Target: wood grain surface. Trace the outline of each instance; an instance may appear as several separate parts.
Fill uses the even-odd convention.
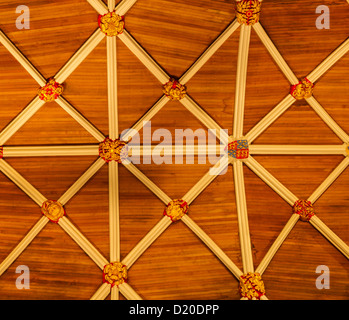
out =
[[[170,226],[129,270],[129,283],[143,299],[182,299],[239,300],[238,281],[202,242],[180,221]],[[125,17],[127,30],[169,75],[180,77],[229,24],[235,17],[233,0],[139,0]],[[57,224],[49,223],[22,254],[0,278],[0,299],[90,299],[102,283],[102,271]],[[296,0],[288,1],[264,0],[260,22],[297,77],[304,77],[345,40],[349,33],[349,4],[344,0]],[[349,261],[309,224],[298,222],[264,273],[263,277],[268,299],[328,299],[349,300]],[[14,9],[23,2],[0,0],[0,28],[46,78],[53,76],[79,48],[97,28],[98,13],[84,0],[27,0],[31,18],[29,30],[17,30],[15,23],[17,15]],[[196,75],[187,83],[188,93],[221,127],[232,133],[239,34],[238,29]],[[235,198],[233,170],[230,166],[227,173],[218,177],[191,205],[189,215],[221,248],[236,265],[242,270]],[[108,136],[108,111],[106,41],[104,39],[65,82],[64,97],[104,134]],[[290,85],[252,29],[248,66],[244,129],[244,135],[289,93]],[[254,263],[256,268],[292,214],[292,208],[250,170],[244,165],[247,205]],[[120,132],[131,127],[162,95],[162,85],[118,38],[117,43],[119,123]],[[162,217],[165,205],[124,168],[119,168],[120,198],[121,258],[125,257],[132,249]],[[70,219],[95,247],[109,260],[108,168],[106,164],[68,203],[65,208]],[[99,143],[54,102],[45,105],[7,142],[7,146],[78,144]],[[81,157],[12,158],[4,159],[31,183],[47,198],[58,199],[97,158],[91,156]],[[275,156],[261,155],[254,158],[296,195],[302,199],[309,197],[312,193],[342,160],[343,156]],[[255,140],[255,144],[342,144],[339,139],[304,101],[298,101]],[[8,255],[41,217],[40,208],[0,172],[0,263]],[[0,132],[36,95],[39,86],[0,44]],[[314,96],[342,128],[349,134],[348,102],[349,98],[349,53],[316,82]],[[194,164],[142,164],[137,166],[171,198],[180,198],[196,184],[213,164],[199,164],[197,157]],[[316,214],[349,245],[349,168],[343,173],[315,204]],[[152,119],[152,129],[166,128],[174,135],[176,129],[207,129],[179,102],[170,102]],[[315,285],[317,265],[327,265],[330,270],[330,290],[318,290]],[[19,264],[30,267],[30,290],[17,290],[15,283]],[[315,25],[318,5],[327,5],[330,9],[330,29],[318,30]]]

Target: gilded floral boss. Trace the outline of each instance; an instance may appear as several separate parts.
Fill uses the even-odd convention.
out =
[[[309,98],[312,96],[314,87],[314,84],[306,78],[304,78],[297,84],[296,85],[292,85],[291,88],[290,94],[297,100],[300,100]]]
[[[51,222],[58,223],[61,218],[66,215],[66,213],[62,205],[58,202],[54,200],[48,200],[44,202],[41,209],[42,214],[46,216]]]
[[[294,205],[293,208],[293,213],[299,215],[301,221],[306,222],[310,220],[315,214],[313,206],[311,202],[310,201],[302,200],[297,200]]]
[[[252,25],[259,22],[259,16],[260,14],[262,1],[254,0],[242,0],[236,2],[236,14],[237,20],[240,24],[251,25]]]
[[[242,298],[246,298],[249,300],[255,299],[258,300],[264,295],[265,295],[265,288],[264,283],[260,274],[258,273],[252,273],[248,273],[240,276],[239,290]]]
[[[176,199],[169,202],[169,203],[165,209],[163,214],[169,217],[172,221],[173,222],[180,220],[184,215],[188,213],[189,209],[189,206],[186,201],[185,201],[181,199]]]
[[[128,158],[128,148],[127,143],[118,139],[114,140],[110,139],[111,138],[107,138],[99,144],[99,156],[108,163],[109,162],[114,161],[118,161],[116,162],[121,163],[124,161]]]
[[[63,91],[63,87],[60,83],[56,82],[54,78],[50,78],[47,82],[45,86],[41,87],[38,92],[38,95],[40,99],[46,102],[51,102],[55,100],[60,96],[62,95]]]
[[[104,267],[103,274],[103,283],[107,283],[111,285],[112,287],[121,285],[122,284],[126,282],[128,277],[127,274],[127,267],[121,263],[119,262],[112,262]]]
[[[103,15],[99,15],[98,20],[98,24],[100,28],[103,33],[110,37],[116,36],[122,33],[123,33],[125,25],[124,17],[120,16],[113,11],[114,12],[108,12],[107,14]]]
[[[173,78],[171,78],[167,83],[163,85],[163,92],[169,99],[174,100],[179,100],[183,99],[186,95],[186,87],[183,85],[177,80]]]

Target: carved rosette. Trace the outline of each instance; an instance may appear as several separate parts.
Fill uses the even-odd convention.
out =
[[[0,146],[0,159],[4,158],[3,157],[3,148],[4,147]]]
[[[44,214],[51,222],[58,223],[59,221],[66,213],[62,205],[58,202],[54,200],[48,200],[44,202],[41,209],[42,214]]]
[[[99,156],[108,163],[109,162],[114,161],[118,161],[116,162],[121,163],[124,161],[128,158],[128,148],[127,143],[118,139],[114,140],[110,139],[111,138],[107,138],[102,142],[100,143],[99,148]]]
[[[259,17],[261,9],[262,1],[254,0],[242,0],[236,2],[236,14],[237,20],[240,24],[251,25],[252,25],[259,22]]]
[[[181,199],[176,199],[169,202],[169,203],[165,209],[163,214],[171,218],[172,222],[174,222],[180,220],[184,215],[188,213],[189,209],[189,206],[186,201],[185,201]]]
[[[163,92],[169,99],[174,100],[179,100],[183,99],[186,95],[186,87],[173,78],[171,78],[169,82],[166,83],[163,87]]]
[[[126,282],[127,282],[127,267],[121,263],[119,262],[114,262],[105,266],[103,272],[103,283],[107,283],[114,287],[115,285],[118,286]]]
[[[98,24],[102,32],[111,37],[116,36],[122,33],[123,33],[125,25],[124,17],[117,15],[114,10],[113,12],[108,12],[107,14],[103,15],[99,15],[98,22]]]
[[[264,283],[259,273],[246,273],[248,274],[241,275],[240,278],[239,289],[241,297],[251,300],[254,298],[258,300],[262,297],[261,296],[265,295],[265,288]]]
[[[56,82],[54,78],[52,78],[48,80],[47,84],[39,89],[38,94],[39,98],[44,101],[47,102],[51,102],[57,99],[63,92],[63,86],[57,82]]]
[[[228,154],[228,156],[233,158],[242,160],[243,159],[247,159],[249,156],[249,145],[247,140],[236,140],[231,142],[230,142],[225,149],[225,150]]]
[[[315,214],[312,203],[310,201],[302,200],[297,200],[293,206],[293,213],[300,215],[300,220],[304,222],[309,221]]]
[[[314,84],[311,82],[306,78],[303,78],[298,84],[294,85],[291,86],[291,90],[290,93],[295,99],[300,100],[311,97],[313,93]]]

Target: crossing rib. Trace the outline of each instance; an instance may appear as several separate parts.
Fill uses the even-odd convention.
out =
[[[237,70],[236,80],[235,101],[234,109],[233,132],[233,137],[237,139],[243,136],[244,111],[245,107],[245,103],[246,83],[247,75],[248,55],[250,42],[251,26],[241,25],[240,30],[240,35],[238,55]]]
[[[3,159],[0,159],[0,171],[1,171],[14,183],[23,191],[40,207],[42,206],[42,205],[47,199],[35,188],[22,176]]]

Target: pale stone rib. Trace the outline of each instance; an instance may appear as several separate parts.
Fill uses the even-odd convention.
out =
[[[90,4],[100,15],[104,15],[104,14],[108,13],[108,9],[104,3],[100,0],[87,0]]]
[[[116,0],[108,0],[108,11],[112,12],[113,11],[114,11],[116,4]]]
[[[224,171],[229,164],[229,159],[226,158],[228,157],[224,157],[218,161],[194,186],[181,198],[185,201],[190,205],[207,187],[218,175]]]
[[[96,264],[101,270],[103,270],[105,265],[109,263],[99,252],[82,234],[70,221],[66,216],[65,216],[60,219],[58,223],[62,228],[81,248]]]
[[[68,156],[97,156],[99,153],[99,145],[70,145],[72,146],[64,145],[59,146],[13,146],[4,146],[3,150],[4,154],[4,157],[45,157]]]
[[[313,83],[315,82],[325,73],[349,51],[349,38],[345,41],[335,50],[324,60],[320,64],[320,65],[315,68],[307,77],[307,79]]]
[[[289,94],[270,112],[255,126],[244,136],[248,140],[250,144],[261,134],[278,118],[297,100],[290,94]]]
[[[135,166],[130,162],[128,161],[123,162],[124,166],[150,190],[161,200],[163,201],[166,206],[171,200],[161,189],[157,186],[146,176]]]
[[[188,156],[193,155],[223,155],[223,145],[184,145],[183,150],[174,145],[169,145],[167,146],[163,146],[163,151],[160,155],[184,155]],[[153,145],[149,146],[141,145],[143,146],[135,146],[130,147],[130,154],[133,156],[152,156],[154,148],[157,147]]]
[[[46,216],[42,216],[41,218],[29,232],[21,241],[16,247],[6,258],[0,265],[0,277],[10,266],[20,255],[29,245],[32,241],[46,225],[49,221],[49,220]]]
[[[1,171],[14,183],[23,191],[35,202],[36,202],[39,207],[43,206],[42,205],[47,199],[35,188],[23,177],[14,169],[3,159],[0,159],[0,171]]]
[[[121,1],[116,7],[115,10],[118,15],[123,16],[128,12],[137,1],[138,0],[123,0],[125,1]]]
[[[319,219],[317,215],[315,215],[308,221],[323,235],[348,259],[349,259],[349,246],[341,239],[325,224]]]
[[[98,158],[84,173],[60,198],[58,201],[59,202],[63,205],[64,205],[69,202],[72,197],[76,195],[76,194],[99,170],[105,163],[104,159]]]
[[[112,287],[111,292],[111,300],[119,300],[119,290],[117,286],[113,286],[115,287]]]
[[[149,55],[136,41],[127,31],[128,30],[124,30],[122,34],[119,35],[120,40],[128,47],[145,66],[160,82],[160,83],[164,84],[168,82],[170,78],[166,73]]]
[[[119,286],[119,289],[122,294],[128,300],[142,300],[142,299],[134,290],[129,284],[125,283],[124,283]]]
[[[260,23],[257,23],[252,26],[260,39],[272,57],[282,72],[288,80],[292,85],[297,84],[299,81],[286,62],[272,41],[269,37],[264,29]]]
[[[243,164],[240,160],[233,163],[234,175],[234,179],[236,199],[236,205],[238,220],[239,234],[243,267],[244,274],[250,272],[254,272],[252,249],[249,228],[246,198],[244,181],[243,168]]]
[[[179,82],[184,85],[189,81],[215,53],[237,29],[240,25],[237,21],[238,20],[234,20],[208,48],[184,74],[180,79]]]
[[[0,42],[25,69],[33,78],[39,85],[41,87],[42,87],[46,84],[46,80],[41,74],[28,60],[18,49],[2,31],[0,29]]]
[[[119,212],[119,190],[118,167],[118,162],[113,161],[108,164],[109,170],[109,222],[110,244],[110,261],[115,262],[120,261],[120,235]]]
[[[299,199],[273,176],[262,166],[252,157],[250,156],[245,162],[248,167],[254,172],[268,185],[277,193],[287,202],[293,207],[294,203]]]
[[[105,138],[105,136],[91,123],[82,115],[66,100],[61,96],[56,101],[61,107],[87,131],[99,142],[103,141]]]
[[[344,143],[349,143],[349,137],[347,133],[340,127],[326,111],[314,97],[312,95],[312,97],[305,99],[308,103],[320,117]]]
[[[107,58],[108,80],[108,108],[109,130],[109,138],[113,140],[118,139],[118,99],[117,68],[117,47],[116,37],[107,37],[106,41],[107,45]]]
[[[281,155],[346,155],[346,145],[345,144],[341,145],[249,145],[250,154],[254,155],[255,154],[265,154],[272,155],[270,154]]]
[[[300,216],[297,214],[292,214],[291,218],[289,220],[283,229],[266,254],[263,259],[260,263],[256,270],[256,273],[260,273],[262,275],[283,243],[296,224],[299,219]]]
[[[187,215],[184,215],[181,220],[201,239],[207,246],[221,261],[234,275],[238,280],[242,273],[241,271],[231,260],[223,251],[205,232]]]
[[[240,28],[240,35],[238,57],[237,64],[236,87],[235,94],[235,98],[233,128],[233,137],[238,138],[242,137],[243,135],[244,112],[245,106],[246,80],[247,76],[248,54],[250,42],[251,27],[243,24]]]
[[[128,270],[136,261],[150,246],[171,224],[172,222],[170,218],[166,216],[164,216],[148,233],[129,253],[123,260],[122,263],[127,266]]]
[[[59,83],[63,83],[76,69],[85,59],[98,45],[104,38],[106,36],[101,31],[98,27],[90,37],[80,48],[68,61],[60,70],[55,76],[54,79]]]
[[[167,103],[171,100],[165,95],[163,95],[137,122],[131,128],[121,135],[121,139],[124,141],[128,141],[137,134],[143,127],[144,123],[150,121]]]
[[[181,104],[189,111],[201,122],[220,140],[221,140],[223,144],[227,144],[229,136],[201,107],[188,95],[187,95],[182,99],[180,100]]]
[[[322,195],[334,182],[344,171],[348,166],[349,164],[349,157],[346,157],[333,171],[324,181],[313,193],[307,200],[314,204]]]
[[[96,292],[91,298],[90,300],[105,300],[108,295],[109,295],[111,288],[111,286],[109,284],[105,283],[103,283]]]
[[[23,109],[19,115],[15,118],[10,123],[0,134],[0,146],[5,144],[26,122],[45,104],[44,100],[43,102],[38,96],[32,100],[25,109]]]

